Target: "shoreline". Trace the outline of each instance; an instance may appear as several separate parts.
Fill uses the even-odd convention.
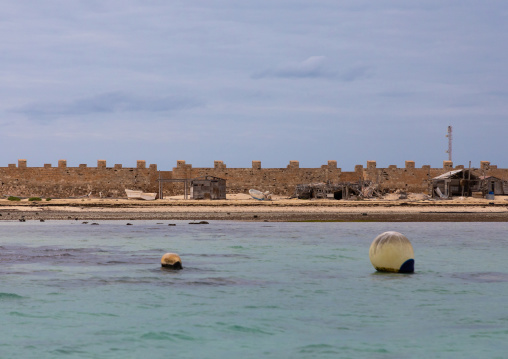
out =
[[[297,222],[313,221],[362,222],[508,222],[508,199],[500,196],[494,200],[476,199],[470,198],[441,201],[425,200],[375,200],[353,201],[279,199],[272,201],[257,201],[245,199],[232,199],[216,201],[194,200],[175,200],[170,199],[151,201],[141,201],[122,199],[55,199],[50,201],[30,202],[26,200],[14,203],[4,199],[0,200],[0,221],[17,221],[23,218],[27,221],[39,220],[120,220],[223,220],[246,221]]]

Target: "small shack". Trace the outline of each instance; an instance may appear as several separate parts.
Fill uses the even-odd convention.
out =
[[[226,199],[226,180],[224,179],[212,176],[206,176],[202,177],[191,179],[190,184],[190,195],[191,199],[207,199],[211,200],[220,199]]]
[[[445,173],[432,179],[432,197],[445,199],[454,196],[471,196],[476,187],[478,187],[479,182],[479,178],[473,174],[469,169],[459,169]]]
[[[508,182],[493,176],[479,176],[479,186],[477,190],[480,191],[485,195],[492,193],[492,194],[497,195],[508,195]]]
[[[295,188],[295,193],[294,197],[301,199],[332,199],[341,200],[341,199],[350,200],[352,196],[362,198],[367,198],[378,197],[382,195],[379,189],[379,185],[371,182],[362,180],[356,183],[346,182],[342,182],[337,184],[327,183],[298,184]]]

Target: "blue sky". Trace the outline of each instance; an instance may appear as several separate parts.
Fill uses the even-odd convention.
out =
[[[132,166],[141,159],[169,170],[179,159],[198,167],[213,167],[213,160],[222,160],[230,167],[249,167],[252,160],[262,160],[262,167],[284,167],[292,160],[300,160],[300,167],[318,167],[333,159],[346,171],[374,159],[380,168],[392,164],[403,166],[406,160],[415,160],[417,167],[428,164],[439,168],[447,157],[447,125],[454,128],[453,163],[478,166],[481,159],[508,168],[507,150],[508,110],[508,1],[429,0],[259,1],[73,0],[18,1],[4,0],[0,18],[0,167],[27,158],[29,166],[56,165],[59,159],[67,159],[69,167],[84,163],[94,167],[98,159],[106,159],[109,167],[116,163]]]

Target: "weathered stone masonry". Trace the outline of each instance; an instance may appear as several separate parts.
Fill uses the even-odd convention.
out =
[[[6,168],[0,166],[0,194],[4,195],[25,196],[34,196],[60,198],[83,196],[92,192],[93,196],[125,197],[125,188],[146,190],[157,187],[158,174],[156,165],[151,165],[147,169],[144,161],[137,161],[137,168],[124,168],[119,163],[112,167],[106,167],[106,160],[99,160],[96,167],[88,167],[84,163],[77,167],[67,167],[66,160],[60,160],[57,167],[52,167],[51,164],[46,164],[42,167],[27,167],[27,160],[18,160],[18,166],[11,164]]]
[[[105,160],[99,160],[96,167],[89,167],[83,164],[76,167],[67,167],[66,160],[60,160],[57,168],[48,163],[41,167],[27,167],[27,160],[18,160],[18,165],[10,164],[6,167],[0,167],[0,195],[33,196],[58,198],[77,197],[86,195],[91,192],[94,197],[101,195],[105,197],[125,197],[124,189],[138,189],[147,192],[158,192],[159,187],[158,178],[173,179],[194,178],[208,175],[227,179],[227,193],[247,193],[251,187],[279,195],[293,195],[296,184],[324,182],[338,183],[343,182],[356,182],[360,180],[376,182],[383,188],[394,190],[399,189],[411,192],[428,192],[432,178],[454,169],[465,168],[461,165],[453,168],[453,163],[444,160],[442,168],[433,168],[429,166],[415,167],[414,161],[406,161],[404,169],[393,165],[386,168],[377,168],[376,161],[367,161],[366,167],[358,164],[352,172],[344,172],[337,166],[337,161],[330,161],[319,168],[299,168],[299,161],[291,161],[286,168],[262,168],[260,161],[252,161],[252,168],[229,168],[221,161],[214,161],[214,168],[195,168],[183,161],[177,161],[177,166],[171,171],[159,171],[154,163],[147,167],[145,161],[137,161],[136,168],[124,168],[120,163],[108,168]],[[486,161],[482,161],[479,168],[474,171],[479,175],[489,175],[508,180],[508,169],[500,169]],[[163,183],[164,196],[183,194],[183,183]]]

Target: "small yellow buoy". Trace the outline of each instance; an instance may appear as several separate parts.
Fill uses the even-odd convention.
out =
[[[177,269],[182,269],[182,263],[181,259],[179,255],[174,253],[167,253],[162,256],[161,261],[161,266],[166,268]]]
[[[369,250],[369,257],[372,264],[376,270],[385,272],[408,273],[414,272],[414,251],[412,246],[407,237],[400,233],[392,231],[385,232],[377,236],[372,243]]]

